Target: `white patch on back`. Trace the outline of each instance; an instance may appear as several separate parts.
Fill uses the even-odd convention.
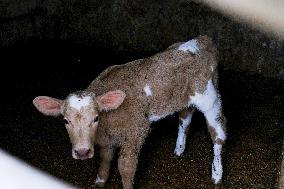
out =
[[[76,97],[78,96],[72,95],[74,96],[69,97],[69,99],[68,99],[70,107],[77,109],[79,112],[83,106],[84,107],[85,107],[90,105],[91,101],[92,101],[90,96],[86,96],[82,98]]]
[[[153,95],[150,87],[147,83],[144,88],[144,92],[146,93],[146,96],[152,96]]]
[[[96,183],[104,183],[106,181],[102,179],[101,179],[98,174],[95,182]]]
[[[213,66],[212,65],[211,67],[212,73],[214,70]]]
[[[186,132],[187,128],[190,124],[192,118],[192,114],[189,114],[185,119],[181,119],[182,122],[181,123],[179,126],[178,137],[176,143],[176,145],[174,153],[178,156],[179,156],[184,152],[186,143]]]
[[[224,140],[226,139],[226,135],[222,127],[221,123],[217,120],[219,115],[221,112],[221,100],[213,84],[212,80],[209,80],[207,86],[206,90],[201,94],[196,92],[194,96],[190,96],[190,99],[188,105],[189,106],[193,104],[195,106],[204,114],[208,122],[209,126],[213,127],[215,130],[217,135],[216,136],[216,140],[219,139]]]
[[[198,41],[195,39],[193,39],[185,43],[183,43],[183,44],[179,46],[178,50],[185,51],[185,52],[190,51],[192,53],[196,54],[199,50]]]
[[[219,182],[221,181],[223,172],[222,163],[221,157],[222,145],[218,144],[214,144],[214,157],[212,165],[212,179],[214,180],[215,184],[221,183]]]

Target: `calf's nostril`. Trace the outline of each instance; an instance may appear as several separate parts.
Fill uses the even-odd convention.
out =
[[[89,155],[91,150],[89,149],[88,148],[86,155]]]
[[[79,154],[78,150],[75,150],[75,155],[78,156],[79,156]]]
[[[75,150],[75,152],[76,156],[80,157],[84,157],[88,156],[91,150],[89,149],[77,149],[79,150]]]

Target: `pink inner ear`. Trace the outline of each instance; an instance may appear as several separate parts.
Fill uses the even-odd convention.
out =
[[[56,115],[60,113],[61,105],[61,101],[53,98],[47,97],[41,96],[43,97],[37,97],[34,101],[35,106],[39,109],[38,110],[45,114],[50,115]]]
[[[101,99],[101,102],[104,104],[114,104],[118,101],[121,96],[119,93],[115,93],[117,94],[109,94],[105,97]]]
[[[58,109],[60,107],[58,103],[54,101],[46,99],[42,98],[44,99],[40,99],[37,101],[39,105],[45,107],[45,108],[50,110],[54,109]]]
[[[119,107],[123,101],[125,97],[125,94],[121,91],[110,91],[98,98],[102,109],[106,110],[115,109]]]

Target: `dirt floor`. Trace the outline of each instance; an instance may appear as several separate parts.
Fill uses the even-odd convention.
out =
[[[83,161],[73,160],[71,156],[71,145],[61,119],[43,116],[32,105],[32,99],[38,95],[46,95],[63,98],[69,93],[76,90],[83,89],[105,68],[111,64],[119,64],[142,56],[128,56],[116,54],[112,52],[74,46],[64,43],[45,42],[39,43],[20,44],[8,49],[1,49],[2,55],[1,65],[9,65],[1,70],[1,92],[2,97],[0,103],[0,147],[31,164],[80,188],[88,189],[94,186],[99,161],[98,154],[91,160]],[[223,151],[224,181],[225,188],[238,189],[268,189],[275,188],[281,159],[280,158],[284,129],[284,82],[276,79],[225,70],[220,68],[220,89],[223,100],[225,114],[228,120],[228,139]],[[203,116],[197,112],[194,116],[188,137],[186,150],[183,157],[178,158],[174,156],[175,141],[177,136],[178,120],[176,116],[169,117],[153,125],[153,129],[141,152],[135,182],[136,188],[145,189],[206,189],[211,188],[211,177],[212,145]],[[114,189],[122,187],[117,167],[117,156],[113,162],[110,179],[106,187]]]

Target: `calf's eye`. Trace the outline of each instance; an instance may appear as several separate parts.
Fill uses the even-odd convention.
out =
[[[95,124],[97,121],[98,123],[98,117],[97,115],[94,119]]]
[[[69,121],[66,119],[63,120],[64,124],[69,124]]]

